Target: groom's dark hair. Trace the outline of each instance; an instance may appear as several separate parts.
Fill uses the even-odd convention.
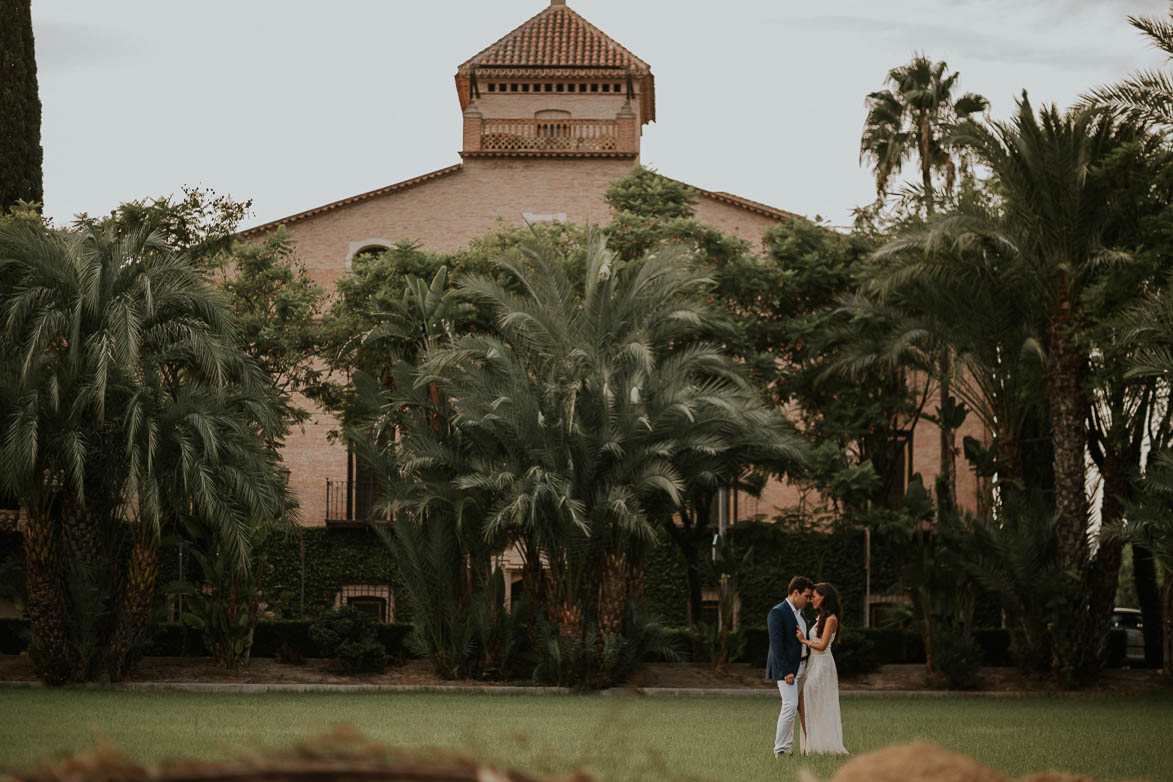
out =
[[[802,576],[795,576],[789,583],[787,595],[793,594],[797,590],[800,594],[808,589],[813,589],[814,585],[809,578]]]

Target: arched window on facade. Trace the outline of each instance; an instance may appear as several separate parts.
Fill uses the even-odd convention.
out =
[[[361,256],[376,256],[384,252],[392,247],[393,243],[388,240],[380,238],[370,238],[360,241],[350,242],[345,267],[348,272],[351,268],[355,258]]]

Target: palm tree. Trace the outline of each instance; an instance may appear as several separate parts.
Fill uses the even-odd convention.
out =
[[[949,130],[958,123],[988,108],[988,101],[977,93],[966,93],[954,101],[953,95],[959,73],[950,73],[945,62],[934,62],[919,54],[908,64],[890,70],[886,80],[892,88],[870,93],[867,98],[868,111],[861,143],[861,160],[868,159],[876,175],[877,195],[881,198],[886,195],[891,178],[900,172],[905,162],[915,156],[919,163],[926,215],[934,213],[934,174],[944,175],[944,192],[952,192],[960,168],[964,170],[965,158],[959,156],[960,150],[950,142]]]
[[[279,429],[279,415],[260,373],[238,348],[228,306],[202,274],[163,245],[157,235],[135,232],[119,237],[111,227],[57,232],[27,222],[0,224],[0,380],[6,392],[0,402],[0,464],[4,486],[22,499],[29,516],[25,539],[30,589],[29,610],[41,673],[51,682],[100,675],[101,645],[109,646],[110,674],[118,677],[149,619],[157,573],[157,540],[167,520],[189,511],[225,531],[226,550],[241,567],[248,561],[246,520],[277,513],[281,490],[271,458],[261,444]],[[119,574],[113,535],[128,520],[133,540],[126,578]]]
[[[1088,365],[1088,349],[1079,336],[1086,325],[1081,296],[1121,254],[1109,252],[1103,246],[1104,233],[1113,218],[1113,181],[1099,168],[1124,143],[1136,137],[1134,128],[1119,125],[1105,112],[1082,108],[1064,114],[1049,106],[1036,115],[1025,93],[1011,121],[985,126],[970,122],[954,133],[992,173],[999,202],[997,211],[961,209],[938,220],[918,242],[927,250],[938,251],[947,243],[985,247],[975,258],[1001,258],[1001,281],[1017,290],[1016,296],[1041,303],[1040,343],[1045,349],[1046,386],[1051,437],[1058,557],[1065,573],[1086,574],[1093,557],[1088,544],[1089,509],[1086,488],[1087,421],[1091,400],[1083,381]],[[1056,653],[1061,673],[1071,678],[1095,663],[1099,634],[1089,618],[1093,612],[1077,612],[1057,630]]]
[[[394,443],[392,461],[403,476],[417,479],[447,459],[448,481],[462,496],[443,501],[449,507],[471,507],[464,523],[479,527],[485,540],[516,542],[526,560],[527,586],[564,644],[588,651],[590,679],[606,682],[611,675],[603,661],[622,655],[626,610],[637,587],[640,552],[653,543],[661,517],[678,509],[693,482],[724,469],[713,461],[743,459],[747,441],[756,455],[777,465],[802,458],[800,442],[778,412],[764,405],[729,357],[701,337],[716,321],[702,298],[712,282],[688,266],[681,253],[669,251],[619,265],[596,235],[587,247],[585,274],[575,274],[566,259],[539,242],[498,263],[500,280],[476,276],[459,282],[457,291],[492,313],[495,334],[473,333],[423,355],[409,388],[399,375],[389,405],[428,405],[418,391],[435,386],[452,430],[441,443],[419,426]],[[458,459],[445,454],[455,437],[464,445]]]
[[[891,88],[869,94],[867,101],[868,110],[861,142],[861,160],[868,159],[876,177],[878,199],[886,195],[891,178],[898,173],[906,162],[915,156],[919,163],[924,216],[931,219],[935,211],[934,174],[943,175],[945,194],[952,193],[959,171],[964,174],[969,164],[963,145],[956,144],[950,130],[959,123],[988,109],[988,101],[977,93],[966,93],[955,100],[953,96],[959,74],[950,72],[945,61],[934,62],[919,54],[906,65],[891,69],[886,78]],[[953,431],[946,419],[950,408],[951,359],[948,349],[942,348],[937,351],[940,445],[940,462],[946,496],[938,499],[955,505],[956,473]]]
[[[1151,123],[1166,129],[1173,128],[1173,80],[1167,72],[1153,69],[1139,71],[1121,82],[1096,88],[1085,99],[1086,104],[1103,106],[1126,117],[1146,123]],[[1148,39],[1149,43],[1169,57],[1173,57],[1173,10],[1168,21],[1152,17],[1130,16],[1127,20]]]
[[[1045,354],[1041,339],[1045,314],[1041,301],[1018,279],[1014,261],[1001,244],[969,229],[976,225],[991,225],[1001,218],[996,206],[979,197],[960,201],[954,214],[966,217],[904,227],[874,255],[885,262],[860,295],[848,302],[853,313],[880,308],[904,314],[887,320],[892,328],[881,340],[886,350],[869,358],[894,364],[904,360],[904,352],[915,349],[921,353],[920,365],[929,368],[932,353],[941,343],[948,344],[959,372],[954,386],[957,396],[993,435],[994,463],[985,471],[991,478],[996,470],[1001,498],[1032,481],[1023,453],[1025,429],[1046,417],[1046,399],[1042,389]]]

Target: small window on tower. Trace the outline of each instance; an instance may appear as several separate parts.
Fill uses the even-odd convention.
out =
[[[599,90],[599,85],[596,83],[592,83],[590,86],[590,91],[593,93],[597,93]]]
[[[605,92],[609,92],[610,90],[610,83],[606,83],[602,85],[602,91]]]
[[[544,86],[544,92],[552,92],[553,90],[553,84],[551,83],[546,83]]]
[[[556,85],[556,91],[559,92],[564,92],[564,89],[565,85],[561,83],[560,83]]]
[[[507,85],[503,83],[497,85],[499,93],[500,92],[506,92],[508,89]]]
[[[495,92],[496,86],[494,83],[489,83],[488,86],[488,92]]]
[[[614,84],[613,87],[613,92],[617,93],[621,92],[621,86],[618,84]]]
[[[530,85],[527,83],[523,83],[521,86],[521,91],[524,92],[529,92]]]
[[[511,83],[510,86],[510,91],[513,92],[517,92],[518,90],[518,84],[516,83]]]

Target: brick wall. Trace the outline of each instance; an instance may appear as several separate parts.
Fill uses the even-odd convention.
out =
[[[633,164],[631,160],[605,159],[521,159],[495,158],[467,160],[457,172],[385,195],[335,209],[289,224],[289,229],[297,243],[298,253],[316,282],[329,288],[345,271],[352,241],[382,239],[389,243],[408,238],[436,251],[452,251],[467,245],[471,239],[498,230],[501,221],[509,225],[522,225],[522,214],[566,214],[569,222],[604,224],[610,217],[602,195],[610,182],[627,174]]]

